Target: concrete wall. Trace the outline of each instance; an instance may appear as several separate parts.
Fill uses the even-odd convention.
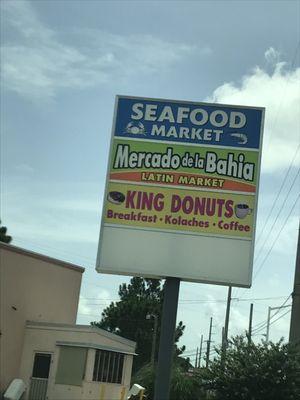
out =
[[[40,255],[22,250],[8,245],[0,244],[0,329],[1,333],[0,340],[0,397],[11,381],[18,376],[23,345],[25,322],[27,320],[68,323],[75,323],[82,275],[84,269]]]
[[[133,355],[125,355],[122,384],[101,383],[92,381],[95,355],[95,349],[91,348],[88,351],[85,376],[81,386],[73,386],[69,385],[55,384],[55,380],[58,363],[60,347],[56,345],[56,341],[61,341],[79,343],[90,343],[97,344],[130,352],[134,352],[135,347],[135,343],[124,339],[114,335],[110,337],[106,333],[99,329],[86,326],[69,327],[32,325],[28,324],[25,333],[24,346],[19,376],[26,382],[27,388],[26,400],[29,391],[30,379],[33,367],[34,355],[37,352],[46,352],[52,354],[52,360],[50,369],[47,396],[49,400],[77,400],[82,399],[86,400],[90,399],[109,400],[121,400],[122,393],[127,394],[130,384]]]

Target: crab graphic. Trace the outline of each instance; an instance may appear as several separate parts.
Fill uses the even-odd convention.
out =
[[[141,122],[137,123],[137,124],[133,122],[129,122],[126,127],[126,133],[128,133],[134,135],[146,135],[145,127],[144,126]]]

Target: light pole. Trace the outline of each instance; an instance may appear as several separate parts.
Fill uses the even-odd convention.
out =
[[[152,342],[151,357],[151,364],[154,369],[155,360],[155,356],[156,342],[158,323],[158,319],[157,315],[153,314],[147,314],[146,317],[147,320],[151,320],[153,317],[154,321],[154,326]]]

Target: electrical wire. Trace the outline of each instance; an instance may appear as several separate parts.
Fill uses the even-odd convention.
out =
[[[257,324],[253,326],[253,328],[252,332],[256,333],[258,331],[266,328],[268,323],[267,321],[262,321],[262,322]],[[270,321],[279,313],[286,304],[290,298],[291,296],[291,294],[290,294],[283,303],[279,306],[277,311],[270,317]]]
[[[270,229],[269,230],[265,240],[264,241],[254,261],[255,262],[258,260],[260,255],[264,248],[264,247],[270,236],[269,236],[273,229],[288,199],[292,189],[300,172],[300,169],[298,169],[298,171],[293,180],[291,184],[283,202]]]
[[[254,329],[253,332],[256,333],[266,328],[268,324],[266,321],[263,325]],[[281,307],[279,311],[270,318],[270,322],[269,326],[270,324],[271,326],[274,321],[271,321],[271,319],[275,317],[278,313],[279,312],[284,308],[289,307],[293,306],[292,305],[288,305],[288,306]]]
[[[287,311],[282,315],[280,316],[275,320],[270,323],[270,325],[272,325],[285,316],[291,312],[291,309]]]
[[[290,76],[289,76],[284,87],[283,94],[278,105],[278,106],[275,118],[273,121],[272,129],[270,131],[270,135],[268,141],[268,145],[270,142],[271,134],[273,131],[277,123],[279,112],[281,108],[285,94],[286,88],[290,80]],[[300,48],[300,40],[299,40],[296,46],[293,59],[292,61],[291,68],[292,69],[296,66],[297,55]],[[299,148],[299,144],[296,150],[296,152],[288,169],[288,172],[286,173],[281,186],[284,186],[285,181],[290,171]],[[277,201],[277,197],[279,197],[282,187],[281,187],[279,192],[277,196],[275,202]],[[273,202],[272,210],[274,209],[275,205]],[[267,221],[270,215],[272,213],[270,212],[267,219]]]
[[[289,310],[280,316],[275,320],[270,323],[270,326],[277,322],[279,320],[291,312],[291,309]],[[258,336],[259,334],[258,332],[260,331],[257,331],[254,335],[254,336]]]
[[[295,159],[300,147],[300,144],[299,144],[294,155],[290,164],[282,181],[280,188],[274,201],[273,202],[272,206],[268,215],[266,219],[266,221],[256,241],[256,245],[258,245],[259,242],[269,221],[271,215],[273,211],[281,193],[286,181],[288,175],[293,165]]]
[[[295,207],[300,197],[300,195],[299,193],[293,205],[282,226],[274,240],[270,248],[262,262],[254,275],[253,281],[255,280],[263,267],[266,261],[274,247],[274,246],[278,239],[282,231],[285,226]]]
[[[179,303],[184,304],[188,304],[188,302],[195,303],[195,304],[208,303],[220,303],[218,302],[226,303],[227,301],[228,300],[216,299],[184,299],[179,301]],[[242,298],[244,299],[237,298],[233,298],[230,300],[239,302],[258,301],[263,301],[274,300],[284,298],[286,298],[286,296],[273,296],[275,297],[254,298]],[[85,300],[100,301],[100,302],[107,301],[105,302],[109,301],[118,302],[122,300],[119,298],[106,298],[92,297],[90,298],[82,297],[82,300],[87,301]],[[97,305],[99,303],[90,303],[84,305],[93,305],[93,304]]]
[[[299,193],[289,212],[282,226],[274,240],[273,240],[272,244],[263,260],[257,269],[252,280],[254,284],[254,282],[261,271],[273,249],[279,237],[294,209],[300,197],[300,195]],[[249,289],[245,289],[243,293],[242,293],[240,297],[241,299],[244,295],[248,290]]]

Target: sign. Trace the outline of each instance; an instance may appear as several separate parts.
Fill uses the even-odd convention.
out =
[[[103,211],[97,265],[97,270],[101,272],[162,278],[170,276],[184,280],[236,285],[248,287],[251,283],[253,251],[261,152],[262,132],[264,109],[260,108],[117,96]]]

